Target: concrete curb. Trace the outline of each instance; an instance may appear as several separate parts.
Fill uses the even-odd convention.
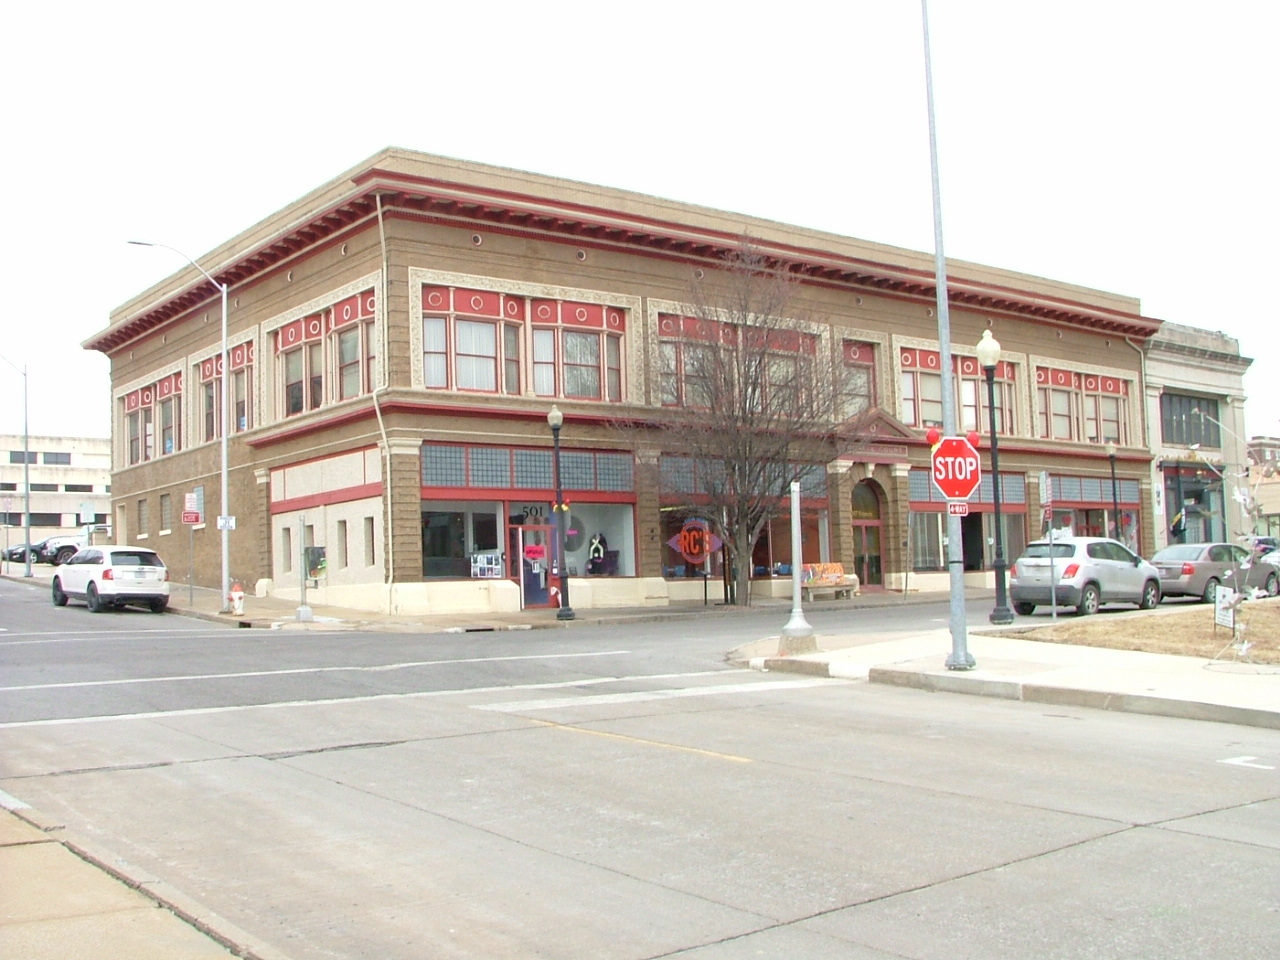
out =
[[[45,834],[91,867],[98,869],[141,894],[244,960],[292,960],[289,956],[191,898],[162,880],[153,876],[95,843],[70,831],[59,821],[25,805],[8,811]]]
[[[1280,730],[1280,712],[1208,702],[1103,690],[1087,690],[1023,682],[1019,680],[972,676],[963,671],[943,673],[896,667],[892,665],[866,667],[862,665],[783,657],[753,658],[748,664],[752,669],[846,679],[864,679],[871,682],[931,692],[945,692],[1047,704],[1232,724]]]

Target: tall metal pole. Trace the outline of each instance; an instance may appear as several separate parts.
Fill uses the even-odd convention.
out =
[[[1001,508],[1000,477],[998,456],[998,436],[995,409],[995,365],[984,367],[987,385],[990,429],[995,533],[995,555],[993,564],[995,575],[995,606],[988,619],[994,624],[1008,624],[1013,622],[1014,616],[1007,603],[1006,582],[1007,563],[1004,554]],[[990,332],[986,331],[983,336],[989,336]]]
[[[560,430],[563,424],[563,415],[554,404],[547,417],[553,436],[553,461],[557,522],[557,541],[556,548],[557,564],[560,580],[560,605],[556,615],[558,620],[575,620],[575,613],[570,605],[569,592],[569,575],[566,563],[565,549],[567,513],[563,499],[560,452]]]
[[[29,401],[28,372],[26,363],[20,368],[6,357],[0,357],[23,376],[23,424],[24,450],[23,448],[24,523],[25,545],[24,549],[25,577],[32,577],[31,538],[30,485],[29,474],[30,453],[29,442]]]
[[[129,244],[167,249],[186,260],[221,292],[221,368],[220,375],[222,396],[221,403],[220,456],[220,513],[218,520],[220,535],[221,565],[221,613],[230,613],[229,533],[232,520],[229,513],[229,472],[228,435],[230,428],[229,356],[228,337],[228,284],[219,282],[195,260],[176,248],[163,244],[132,240]]]
[[[949,316],[949,302],[943,241],[940,187],[928,23],[927,0],[921,0],[924,44],[924,56],[934,220],[936,289],[938,329],[940,348],[944,435],[951,436],[956,434],[956,411]],[[952,639],[952,651],[945,662],[949,670],[968,670],[975,666],[975,660],[968,651],[963,572],[963,537],[960,517],[947,514],[947,551],[950,592],[950,627]]]
[[[800,521],[800,483],[793,480],[790,485],[791,527],[792,609],[789,621],[782,630],[782,636],[787,639],[813,638],[814,630],[805,618],[802,608],[801,568],[802,552]]]
[[[1118,500],[1118,488],[1116,468],[1117,454],[1117,449],[1114,442],[1108,442],[1106,449],[1110,464],[1111,489],[1112,493],[1113,509],[1114,539],[1122,540],[1122,531]]]
[[[30,483],[29,474],[30,461],[29,434],[29,388],[27,367],[24,363],[22,370],[23,379],[24,439],[24,522],[26,546],[24,550],[25,566],[24,576],[28,578],[33,576],[32,566],[31,539]]]

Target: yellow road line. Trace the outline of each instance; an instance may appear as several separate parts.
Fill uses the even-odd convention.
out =
[[[745,757],[706,750],[597,730],[530,718],[526,718],[530,723],[551,728],[603,737],[696,754],[741,763],[753,763],[754,759]]]

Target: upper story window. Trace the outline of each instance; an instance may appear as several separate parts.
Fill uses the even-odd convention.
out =
[[[37,463],[38,454],[34,451],[10,451],[9,460],[10,464],[33,464]]]
[[[1218,400],[1166,392],[1160,396],[1161,427],[1163,443],[1167,445],[1188,446],[1195,444],[1211,448],[1221,448],[1221,435],[1219,427]]]
[[[994,368],[993,391],[988,391],[985,371],[974,357],[956,357],[955,363],[960,401],[959,429],[964,432],[973,431],[985,434],[990,430],[992,409],[994,409],[996,430],[999,435],[1013,435],[1015,426],[1014,408],[1015,384],[1015,366],[1007,361],[999,361]],[[990,402],[990,393],[994,393],[994,408]]]
[[[1129,399],[1131,392],[1131,381],[1117,377],[1038,367],[1036,371],[1037,386],[1038,434],[1041,438],[1102,444],[1113,442],[1123,445],[1129,444]]]
[[[924,428],[943,426],[942,361],[940,351],[910,348],[900,350],[901,376],[901,419],[906,425]],[[991,407],[985,372],[973,356],[952,356],[959,428],[963,432],[976,431],[985,434],[990,428]],[[994,409],[997,432],[1003,435],[1013,435],[1016,425],[1015,397],[1016,365],[1002,360],[996,365],[994,373]]]
[[[900,352],[901,368],[900,386],[901,392],[901,404],[900,417],[905,425],[917,427],[943,427],[943,400],[940,353],[936,351],[905,349]]]
[[[625,317],[623,309],[603,305],[527,297],[486,290],[426,286],[422,289],[424,386],[435,389],[518,395],[527,391],[538,396],[621,402],[623,389],[622,366]]]
[[[43,464],[48,465],[71,465],[71,454],[68,452],[43,452],[41,456]]]
[[[231,347],[227,354],[231,366],[230,391],[232,433],[241,432],[253,427],[253,373],[255,354],[254,344],[250,341]],[[224,377],[222,375],[222,355],[218,354],[202,361],[199,367],[200,380],[201,433],[203,441],[211,441],[221,437],[222,431]]]
[[[279,413],[285,418],[320,408],[326,404],[372,393],[375,387],[376,361],[377,354],[375,333],[376,303],[374,290],[367,290],[314,314],[292,321],[275,331],[276,373],[281,401]]]
[[[817,349],[817,337],[796,330],[747,327],[700,318],[663,314],[659,316],[659,402],[665,406],[680,406],[693,409],[709,409],[715,404],[728,402],[755,411],[770,405],[770,395],[800,391],[807,401]],[[786,407],[797,411],[806,404],[802,400]]]
[[[862,414],[876,406],[875,348],[873,344],[847,340],[842,343],[842,361],[844,373],[840,395],[840,414],[846,419]]]
[[[174,373],[154,383],[131,392],[123,398],[123,412],[125,428],[127,464],[133,465],[182,450],[183,439],[181,425],[182,373]]]

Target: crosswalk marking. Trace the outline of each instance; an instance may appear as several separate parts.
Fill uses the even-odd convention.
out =
[[[794,680],[768,681],[665,689],[561,698],[474,705],[474,709],[505,713],[521,713],[531,711],[675,699],[691,697],[756,692],[769,692],[843,683],[849,682],[820,678]]]

